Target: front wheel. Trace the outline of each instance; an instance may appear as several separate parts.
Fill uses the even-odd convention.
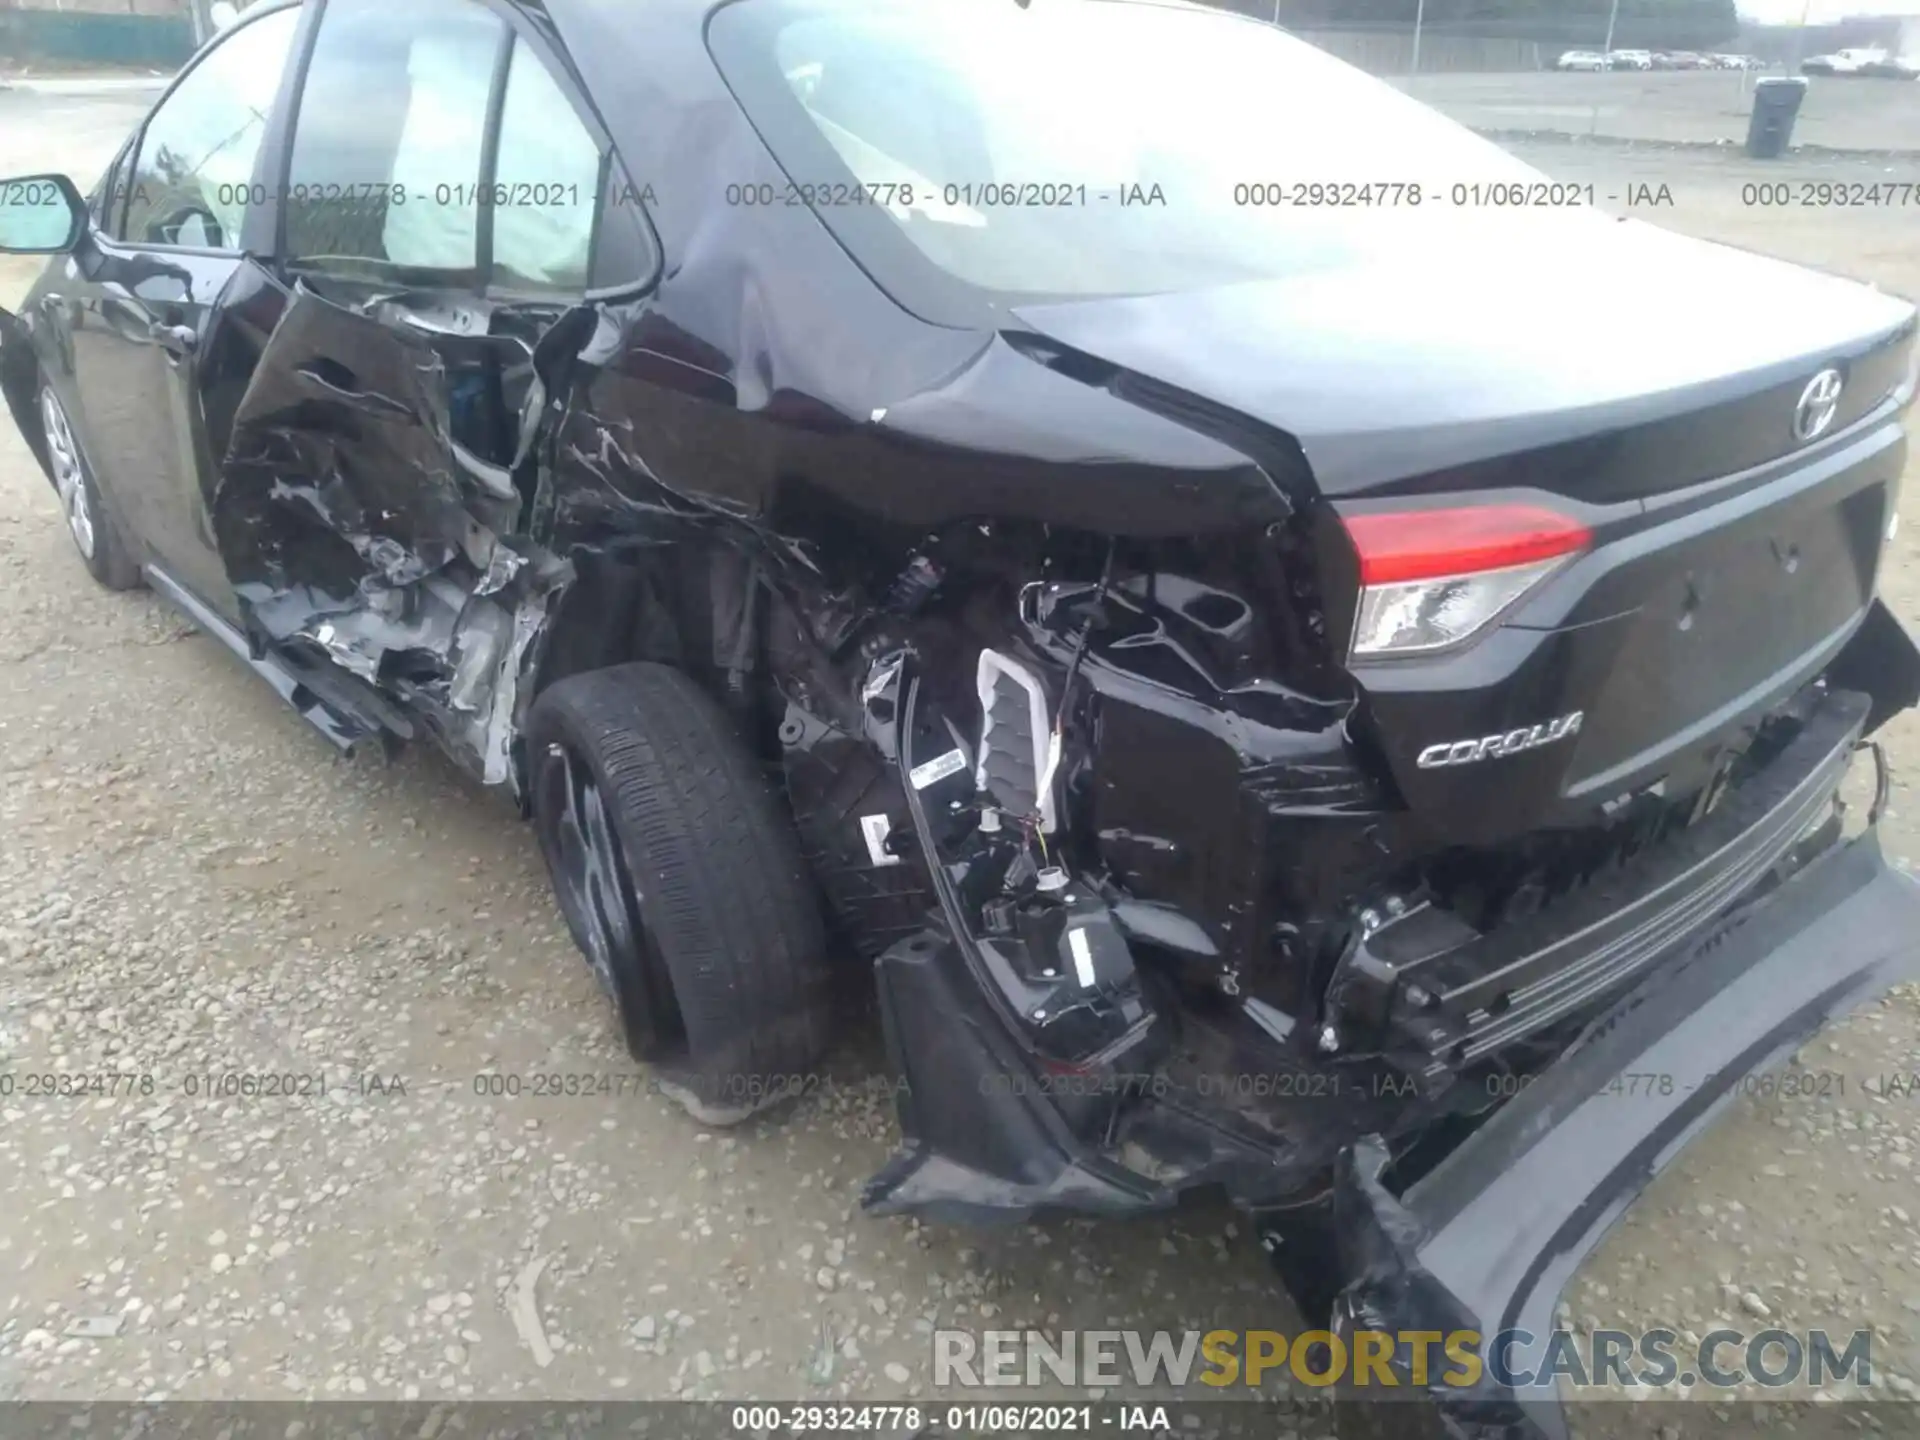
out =
[[[52,479],[71,540],[92,577],[108,589],[123,591],[140,587],[141,572],[106,505],[82,451],[64,407],[50,381],[42,384],[38,405]]]
[[[662,1091],[707,1124],[730,1124],[795,1093],[826,1048],[830,1002],[823,922],[791,822],[722,710],[687,676],[668,667],[641,662],[564,678],[541,695],[529,716],[526,737],[534,825],[567,926],[620,1015],[630,1053],[654,1066]]]

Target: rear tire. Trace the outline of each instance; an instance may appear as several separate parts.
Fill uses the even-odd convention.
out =
[[[722,710],[685,675],[668,667],[640,662],[574,676],[555,683],[535,703],[525,730],[534,825],[568,927],[618,1010],[631,1054],[655,1067],[662,1091],[707,1124],[729,1125],[806,1088],[803,1076],[826,1050],[830,1007],[823,921],[791,822]]]
[[[110,590],[125,591],[141,587],[142,573],[99,489],[64,408],[52,384],[44,380],[36,403],[48,455],[49,467],[68,533],[86,568],[96,581]]]

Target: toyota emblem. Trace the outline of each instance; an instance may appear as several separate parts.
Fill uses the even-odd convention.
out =
[[[1802,443],[1810,442],[1826,432],[1834,420],[1843,386],[1843,379],[1839,369],[1829,368],[1817,374],[1805,387],[1796,405],[1793,418],[1793,429],[1796,439]]]

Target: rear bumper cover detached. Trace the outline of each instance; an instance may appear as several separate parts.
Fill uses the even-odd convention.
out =
[[[1644,931],[1693,892],[1713,891],[1718,904],[1579,1015],[1581,1038],[1405,1189],[1382,1182],[1390,1159],[1429,1121],[1464,1115],[1439,1092],[1432,1113],[1411,1096],[1388,1101],[1302,1089],[1292,1109],[1270,1106],[1261,1132],[1171,1086],[1098,1109],[1071,1087],[1054,1088],[991,999],[944,874],[930,870],[949,922],[899,942],[878,961],[878,983],[906,1144],[866,1188],[867,1207],[969,1221],[1016,1220],[1049,1208],[1116,1215],[1169,1207],[1191,1189],[1217,1186],[1282,1241],[1303,1221],[1320,1261],[1305,1293],[1309,1323],[1340,1331],[1530,1333],[1504,1341],[1502,1376],[1539,1371],[1562,1287],[1629,1205],[1742,1088],[1741,1080],[1779,1061],[1823,1026],[1920,974],[1920,883],[1887,862],[1875,830],[1827,850],[1766,888],[1750,861],[1780,859],[1820,818],[1860,733],[1908,700],[1912,648],[1894,621],[1898,697],[1868,712],[1858,693],[1833,693],[1754,791],[1657,866],[1634,870],[1612,897],[1628,932]],[[1416,1388],[1412,1352],[1395,1353],[1396,1389],[1374,1388],[1339,1410],[1347,1433],[1539,1440],[1568,1433],[1554,1388],[1447,1387],[1439,1365],[1421,1368],[1435,1383]],[[1314,1175],[1332,1178],[1331,1205],[1294,1210]],[[909,792],[916,828],[925,836],[927,818]],[[1737,874],[1735,893],[1713,882]]]
[[[1619,1002],[1594,1038],[1544,1073],[1398,1199],[1378,1182],[1385,1151],[1366,1141],[1347,1152],[1337,1178],[1334,1220],[1346,1284],[1335,1304],[1335,1331],[1476,1330],[1490,1341],[1504,1332],[1527,1332],[1505,1348],[1504,1374],[1517,1377],[1539,1371],[1562,1287],[1638,1194],[1739,1091],[1741,1079],[1778,1061],[1826,1024],[1920,973],[1920,882],[1889,865],[1872,832],[1823,856],[1740,914],[1739,919],[1680,967],[1664,970]],[[1435,1402],[1412,1408],[1387,1402],[1347,1407],[1345,1433],[1561,1439],[1568,1431],[1554,1388],[1411,1389],[1410,1354],[1394,1357],[1403,1393]],[[1621,1076],[1655,1077],[1623,1095]]]

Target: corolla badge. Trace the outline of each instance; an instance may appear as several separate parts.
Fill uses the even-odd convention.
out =
[[[1839,369],[1827,368],[1813,377],[1803,391],[1796,405],[1793,418],[1793,432],[1798,442],[1805,443],[1818,438],[1830,427],[1835,417],[1844,381]]]
[[[1512,755],[1567,739],[1579,732],[1584,716],[1584,711],[1576,711],[1548,721],[1498,734],[1430,745],[1418,753],[1416,765],[1424,769],[1470,764],[1490,758]]]

